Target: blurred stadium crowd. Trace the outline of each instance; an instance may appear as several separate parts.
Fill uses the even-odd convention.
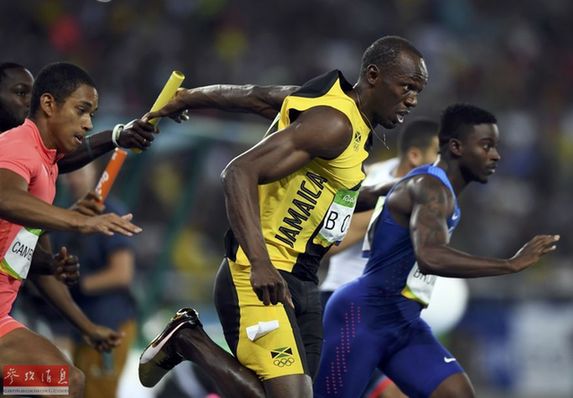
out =
[[[101,96],[95,131],[144,114],[173,68],[186,73],[185,87],[217,83],[300,84],[320,73],[338,67],[354,82],[364,46],[385,33],[408,37],[423,52],[431,76],[414,115],[437,117],[441,109],[452,102],[469,102],[490,110],[498,116],[502,145],[502,158],[496,175],[487,186],[472,186],[461,202],[464,217],[453,244],[472,253],[490,256],[509,256],[536,232],[562,235],[558,252],[543,259],[542,265],[516,276],[470,281],[471,300],[467,315],[448,340],[478,387],[507,396],[571,396],[573,392],[573,236],[573,94],[573,2],[566,0],[507,0],[397,0],[391,1],[295,0],[279,2],[212,0],[86,1],[30,0],[0,3],[1,48],[2,60],[22,63],[35,73],[48,62],[63,60],[79,64],[93,75]],[[138,253],[138,282],[135,290],[144,322],[162,309],[193,303],[206,311],[207,321],[217,319],[210,309],[212,280],[223,254],[222,236],[227,226],[218,175],[228,161],[264,134],[265,125],[255,118],[240,116],[241,124],[232,116],[203,112],[181,127],[164,120],[158,145],[148,153],[130,158],[114,192],[127,203],[146,232],[136,238]],[[396,150],[377,145],[374,160],[392,157]],[[388,142],[393,143],[394,132],[387,131]]]

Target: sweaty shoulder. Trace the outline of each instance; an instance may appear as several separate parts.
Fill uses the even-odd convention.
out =
[[[351,122],[345,114],[340,111],[328,106],[316,106],[301,113],[299,117],[290,126],[302,133],[303,137],[316,155],[328,159],[333,159],[340,155],[349,145],[352,137],[353,130]]]

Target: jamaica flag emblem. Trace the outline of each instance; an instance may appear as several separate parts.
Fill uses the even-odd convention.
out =
[[[271,356],[273,360],[273,364],[278,367],[291,366],[295,361],[291,347],[282,347],[271,350]]]

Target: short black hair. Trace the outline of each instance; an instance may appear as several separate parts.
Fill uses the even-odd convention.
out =
[[[424,118],[420,118],[412,121],[403,128],[399,134],[398,139],[398,151],[401,157],[402,156],[407,153],[408,150],[412,148],[418,148],[422,150],[428,149],[432,144],[433,139],[438,136],[438,123],[432,120]]]
[[[440,148],[448,144],[449,140],[455,138],[460,140],[464,138],[466,133],[470,131],[469,127],[482,124],[497,124],[497,119],[493,114],[479,107],[467,104],[454,104],[446,108],[442,114],[440,123],[439,136]]]
[[[12,69],[26,69],[24,66],[17,63],[11,62],[3,62],[5,63],[0,63],[0,83],[6,76],[6,71]]]
[[[56,102],[60,104],[64,102],[80,85],[84,84],[95,88],[95,83],[88,73],[81,68],[73,64],[61,62],[59,63],[53,63],[46,66],[39,72],[32,89],[32,93],[30,109],[30,114],[33,115],[37,112],[40,106],[40,98],[44,93],[49,93],[55,98]]]
[[[404,38],[397,36],[385,36],[378,39],[367,48],[363,54],[361,63],[360,74],[361,76],[365,74],[369,65],[373,64],[378,66],[383,71],[387,70],[397,65],[398,57],[402,52],[406,52],[417,55],[418,57],[423,58],[421,53],[411,42]]]

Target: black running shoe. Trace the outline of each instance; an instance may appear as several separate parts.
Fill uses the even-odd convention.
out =
[[[183,328],[189,328],[202,327],[197,311],[191,308],[181,308],[171,319],[164,329],[146,348],[140,357],[139,364],[139,379],[143,386],[150,387],[155,386],[167,372],[185,359],[175,351],[170,341],[171,337],[179,330]]]

